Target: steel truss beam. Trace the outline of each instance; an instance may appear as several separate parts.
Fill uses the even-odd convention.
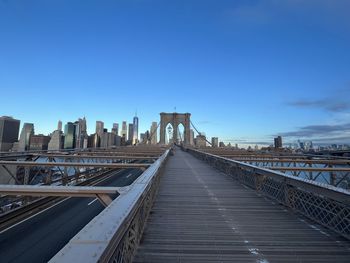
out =
[[[42,186],[20,185],[0,185],[0,194],[5,195],[12,195],[19,196],[17,195],[26,196],[49,196],[72,197],[97,197],[100,202],[105,206],[107,206],[113,201],[109,195],[119,193],[121,187],[107,187],[85,186]]]
[[[110,159],[117,160],[115,159],[122,160],[120,159],[135,160],[153,160],[159,157],[157,156],[153,157],[145,156],[137,156],[117,155],[73,155],[69,155],[49,154],[45,154],[43,155],[36,155],[39,157],[50,158],[54,158],[73,159]]]
[[[162,156],[137,179],[131,185],[120,190],[120,195],[104,210],[89,223],[74,237],[70,240],[68,244],[49,261],[50,263],[59,262],[113,262],[118,263],[131,262],[134,254],[142,237],[142,233],[155,198],[160,181],[161,170],[170,152],[166,151]]]
[[[80,167],[113,168],[145,168],[149,166],[150,166],[150,164],[144,163],[145,164],[115,163],[95,163],[97,162],[90,163],[68,162],[47,162],[17,161],[0,161],[0,165],[8,165],[26,167]]]

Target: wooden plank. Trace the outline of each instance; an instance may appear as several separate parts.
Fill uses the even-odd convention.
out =
[[[272,201],[261,196],[253,190],[241,185],[230,177],[221,173],[187,153],[177,151],[166,164],[159,191],[146,226],[142,240],[133,262],[301,262],[348,262],[350,257],[350,242],[318,225],[296,215]]]

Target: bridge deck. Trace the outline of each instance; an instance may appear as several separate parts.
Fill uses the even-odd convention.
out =
[[[174,156],[171,156],[166,166],[155,203],[147,222],[144,234],[133,262],[261,262],[349,262],[350,256],[350,242],[296,215],[277,204],[260,196],[254,191],[241,185],[237,182],[187,153],[177,150]]]

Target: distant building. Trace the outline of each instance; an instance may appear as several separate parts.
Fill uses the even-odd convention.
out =
[[[74,149],[75,147],[75,130],[76,126],[72,122],[68,122],[65,126],[64,133],[65,137],[64,144],[64,149]]]
[[[85,117],[82,119],[80,118],[74,123],[75,127],[75,148],[81,149],[83,148],[87,148],[88,141],[87,126]]]
[[[57,130],[62,131],[62,121],[60,120],[58,121]]]
[[[132,143],[134,145],[138,143],[138,130],[139,120],[137,116],[136,115],[133,119],[133,128]]]
[[[225,146],[224,142],[220,142],[219,145],[220,148],[224,148]]]
[[[51,138],[48,144],[48,150],[51,151],[58,151],[62,149],[63,149],[64,145],[64,136],[61,130],[56,130],[52,133]]]
[[[108,132],[106,128],[104,132],[101,136],[101,140],[100,147],[104,148],[108,148],[112,146],[116,146],[116,140],[118,136],[114,133],[112,132]]]
[[[128,139],[129,143],[132,143],[133,139],[133,124],[129,123],[128,134]]]
[[[275,138],[274,139],[274,147],[277,148],[282,148],[282,138],[283,137],[279,136]]]
[[[125,142],[127,139],[127,123],[128,122],[124,121],[123,120],[122,125],[121,135],[124,139]]]
[[[152,124],[150,130],[150,137],[151,135],[150,141],[152,145],[157,144],[157,129],[158,125],[157,122],[152,122]]]
[[[147,143],[148,140],[149,142],[150,138],[150,132],[147,130],[145,134],[145,139],[144,137],[143,143]]]
[[[140,136],[140,140],[142,143],[146,143],[150,135],[149,131],[144,132],[146,133],[141,133]]]
[[[96,121],[96,133],[100,135],[103,133],[104,127],[104,122],[100,121]]]
[[[218,141],[218,137],[212,137],[211,142],[213,148],[217,148],[219,145]]]
[[[12,148],[14,143],[17,142],[19,133],[20,121],[11,117],[3,116],[4,117],[0,117],[0,152],[4,151],[8,151]]]
[[[100,147],[103,148],[107,148],[108,146],[108,132],[105,132],[101,134],[100,137]]]
[[[112,131],[115,135],[119,135],[119,124],[117,123],[113,123]]]
[[[120,146],[125,146],[126,145],[126,141],[124,136],[122,137],[120,137]]]
[[[89,135],[88,138],[88,148],[96,148],[100,147],[100,136],[96,133]]]
[[[118,135],[115,135],[115,146],[121,146],[121,139],[122,137]]]
[[[190,145],[195,145],[194,140],[194,133],[193,129],[190,129]]]
[[[42,134],[38,134],[40,135],[33,135],[31,136],[30,145],[30,150],[48,150],[48,145],[50,141],[50,136],[46,136]]]
[[[116,139],[117,135],[116,135],[112,132],[108,132],[107,135],[107,139],[108,139],[107,143],[107,147],[115,146],[116,144]]]
[[[206,147],[206,137],[203,135],[197,135],[196,138],[196,147],[203,148],[201,147]]]
[[[33,134],[34,136],[34,124],[32,123],[24,123],[24,125],[23,125],[19,140],[18,147],[17,151],[26,151],[30,149],[30,140],[32,136]]]
[[[145,133],[140,133],[140,141],[142,142],[143,141],[145,137]]]

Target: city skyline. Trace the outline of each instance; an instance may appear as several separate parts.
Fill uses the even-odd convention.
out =
[[[72,145],[76,143],[78,148],[86,148],[88,143],[87,138],[88,135],[93,136],[97,134],[100,136],[103,134],[111,134],[119,135],[120,138],[125,137],[127,143],[134,145],[136,145],[139,138],[140,139],[139,143],[143,143],[142,140],[147,131],[149,138],[149,143],[154,144],[159,143],[159,137],[160,131],[157,122],[152,122],[152,125],[146,130],[140,133],[134,130],[133,123],[136,117],[138,123],[138,117],[134,115],[133,122],[122,121],[120,124],[126,123],[126,136],[123,136],[122,131],[118,129],[120,123],[112,123],[111,128],[106,127],[104,121],[98,120],[95,123],[94,128],[90,128],[91,132],[89,131],[85,115],[82,120],[80,117],[77,121],[71,120],[67,122],[62,122],[62,120],[58,120],[56,128],[51,132],[44,134],[36,129],[35,123],[29,123],[25,122],[19,126],[17,133],[22,132],[31,132],[33,136],[56,137],[60,137],[66,134],[66,131],[62,131],[62,123],[64,123],[65,130],[68,125],[79,127],[71,131],[71,133],[77,133],[76,135],[78,142],[72,141],[69,143]],[[347,150],[350,146],[348,143],[338,143],[334,142],[326,143],[320,143],[307,139],[299,139],[292,141],[282,142],[282,138],[280,135],[271,141],[261,142],[244,142],[237,140],[230,141],[228,142],[217,137],[208,137],[205,132],[201,132],[201,134],[193,133],[196,129],[191,125],[190,130],[192,138],[190,141],[197,136],[201,137],[203,134],[207,141],[206,145],[213,147],[223,143],[223,147],[228,146],[238,148],[257,148],[255,149],[270,147],[308,150],[311,149],[342,149],[337,147],[343,147]],[[29,145],[29,139],[19,133],[18,137],[19,149],[25,150]],[[17,119],[12,119],[12,116],[0,116],[0,119],[4,120],[8,119],[20,122],[22,121]],[[57,148],[60,143],[55,140],[53,149]],[[166,130],[166,143],[169,143],[168,133]],[[204,146],[205,138],[199,145]],[[152,139],[155,130],[155,140]],[[17,151],[17,145],[13,148]],[[179,132],[183,133],[182,128]],[[208,143],[211,138],[211,144]],[[85,143],[83,138],[86,138]],[[21,139],[27,141],[21,141]],[[107,139],[102,139],[106,141]],[[66,148],[71,148],[71,146]]]
[[[114,122],[121,124],[125,120],[132,124],[135,108],[140,118],[139,133],[149,130],[151,123],[159,120],[159,112],[192,112],[192,122],[209,137],[219,137],[220,141],[242,144],[272,144],[275,137],[280,135],[286,143],[301,140],[311,140],[316,144],[350,143],[350,80],[349,76],[350,60],[350,19],[346,11],[350,9],[350,2],[341,0],[337,1],[289,1],[223,1],[219,3],[213,1],[164,3],[156,1],[152,6],[148,1],[92,2],[81,4],[64,1],[42,5],[42,1],[1,1],[0,6],[0,26],[2,38],[0,45],[0,84],[3,100],[1,104],[0,115],[12,116],[24,123],[34,123],[36,133],[48,134],[55,130],[59,119],[64,123],[74,121],[83,116],[87,118],[88,133],[92,133],[95,121],[102,120],[110,131]]]

